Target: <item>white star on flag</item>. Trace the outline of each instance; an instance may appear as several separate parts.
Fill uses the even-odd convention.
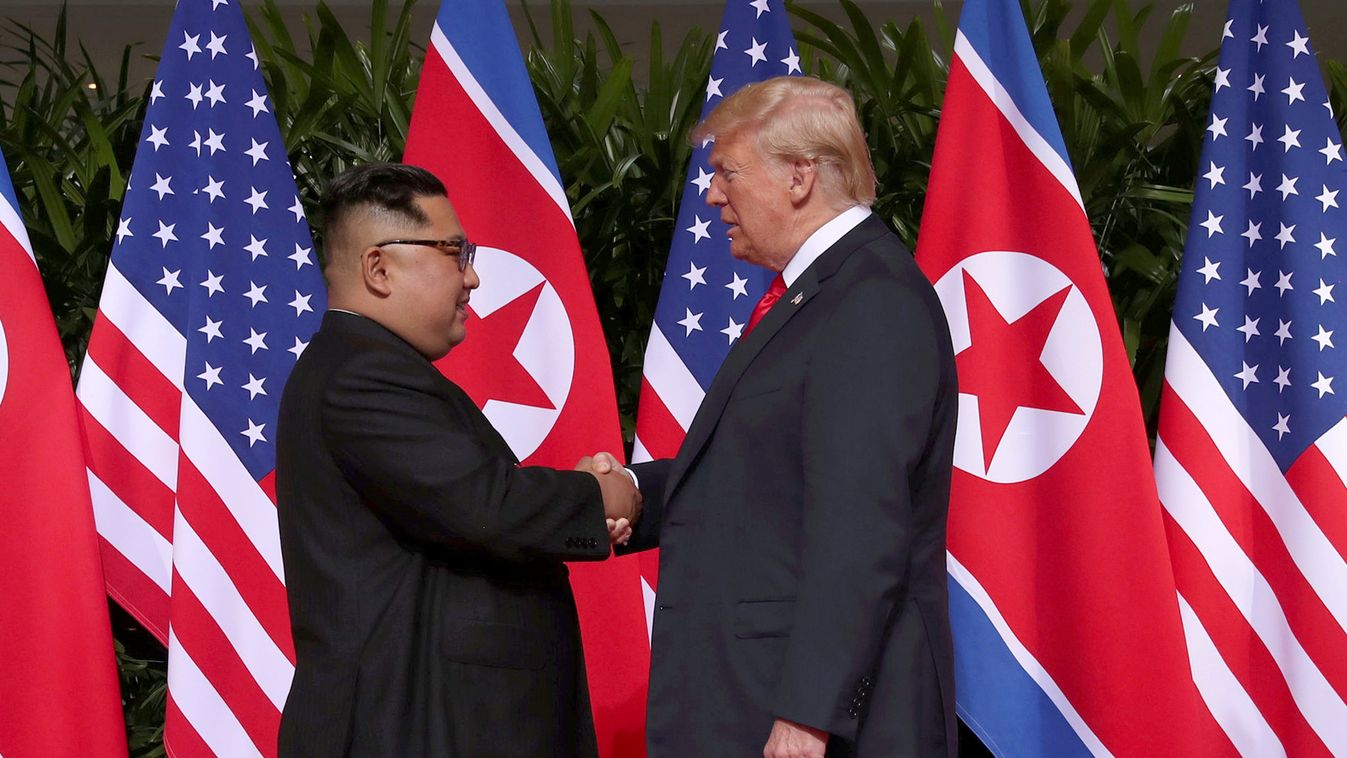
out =
[[[260,333],[255,330],[250,328],[250,336],[242,342],[250,347],[250,352],[255,354],[259,350],[269,349],[265,342],[267,332]]]
[[[256,377],[250,373],[248,382],[240,387],[249,392],[249,400],[254,399],[258,395],[267,395],[263,385],[265,378]]]
[[[697,167],[698,175],[695,179],[689,181],[698,187],[698,194],[702,195],[708,190],[715,173],[707,172],[701,166]]]
[[[694,242],[698,242],[703,239],[709,239],[710,235],[708,231],[710,220],[703,220],[698,216],[694,216],[695,220],[693,225],[684,230],[694,234]]]
[[[698,284],[705,285],[706,283],[704,277],[706,267],[699,268],[695,264],[690,263],[688,272],[681,276],[689,282],[689,290],[694,289]]]
[[[171,271],[165,267],[162,270],[163,276],[156,283],[164,286],[166,290],[166,294],[171,294],[175,288],[183,288],[179,281],[180,270],[175,270]]]
[[[766,62],[765,47],[765,43],[759,43],[753,38],[750,47],[743,52],[750,57],[750,65],[755,67],[758,62]]]
[[[690,309],[687,309],[685,318],[677,323],[683,326],[686,330],[685,336],[690,336],[693,331],[701,331],[700,320],[703,314],[699,313],[694,314]]]
[[[255,424],[250,418],[248,421],[248,428],[240,433],[249,439],[249,448],[258,442],[267,442],[265,436],[263,435],[265,424]]]
[[[166,146],[170,144],[166,137],[167,129],[151,126],[151,135],[146,138],[146,142],[151,143],[156,151],[161,147]]]
[[[218,36],[212,31],[210,34],[210,40],[206,46],[209,51],[210,49],[212,61],[218,55],[227,54],[224,45],[227,36]]]
[[[1287,339],[1294,339],[1290,332],[1292,322],[1288,321],[1281,321],[1279,318],[1279,328],[1274,334],[1274,336],[1278,337],[1279,345],[1283,345]]]
[[[244,104],[251,109],[254,117],[269,111],[265,101],[265,96],[253,90],[251,99]]]
[[[266,209],[270,206],[266,205],[265,199],[267,192],[263,191],[259,192],[256,187],[250,187],[251,192],[250,196],[243,201],[250,206],[254,215],[261,209]]]
[[[204,371],[196,377],[205,381],[207,390],[218,384],[222,384],[220,377],[221,368],[211,366],[208,362],[204,364]]]

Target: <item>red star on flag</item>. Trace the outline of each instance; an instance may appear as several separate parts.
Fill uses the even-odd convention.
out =
[[[466,327],[467,338],[438,363],[444,371],[446,362],[467,366],[485,367],[480,371],[460,371],[449,373],[479,408],[492,399],[522,405],[551,409],[555,407],[538,383],[514,355],[524,330],[529,322],[545,283],[540,284],[483,318],[469,305]]]
[[[1070,284],[1044,300],[1014,322],[1008,323],[972,276],[964,270],[963,277],[971,345],[956,356],[959,375],[960,392],[977,396],[985,467],[989,466],[1017,409],[1022,407],[1077,414],[1084,414],[1043,364],[1040,358],[1049,335],[1071,290]]]

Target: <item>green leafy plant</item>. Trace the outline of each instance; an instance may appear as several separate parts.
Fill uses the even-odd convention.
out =
[[[922,22],[914,20],[905,29],[888,20],[876,28],[852,0],[839,0],[850,25],[846,27],[802,6],[792,6],[791,12],[809,25],[795,34],[804,54],[806,72],[848,88],[857,100],[858,113],[869,143],[880,190],[874,208],[911,248],[915,245],[948,67],[948,53],[935,50]]]
[[[534,44],[525,57],[572,208],[613,363],[624,432],[631,439],[645,344],[662,278],[691,147],[688,137],[700,114],[712,48],[710,36],[694,30],[666,57],[658,21],[651,24],[649,59],[643,85],[637,85],[632,75],[634,62],[623,53],[613,31],[599,14],[590,12],[597,31],[577,40],[569,0],[556,0],[551,4],[552,40],[543,40],[531,14],[526,15]]]
[[[0,87],[5,93],[0,145],[4,152],[68,359],[74,364],[83,353],[87,341],[131,163],[139,133],[145,87],[128,81],[131,47],[124,48],[116,78],[108,79],[99,74],[82,45],[73,48],[67,41],[67,17],[64,7],[58,16],[55,32],[47,39],[22,23],[11,21],[4,26]]]
[[[390,19],[388,0],[374,0],[370,6],[368,42],[352,39],[324,1],[317,4],[313,16],[303,17],[308,53],[302,53],[275,0],[266,0],[259,9],[248,14],[249,27],[299,189],[307,207],[315,209],[328,180],[350,166],[363,162],[399,160],[405,147],[412,104],[425,50],[420,46],[426,31],[412,28],[413,0],[405,3]],[[310,221],[321,230],[321,218]]]

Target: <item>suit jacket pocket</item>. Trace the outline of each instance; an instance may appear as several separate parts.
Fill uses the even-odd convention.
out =
[[[780,392],[787,388],[782,385],[768,385],[761,382],[738,386],[732,395],[733,402],[742,402],[752,399],[766,397]]]
[[[794,599],[782,600],[744,601],[736,603],[734,611],[734,630],[736,638],[747,639],[790,636],[794,622]]]
[[[442,641],[442,652],[450,660],[462,663],[501,668],[535,670],[541,668],[546,658],[546,653],[534,630],[511,624],[468,620],[456,620],[448,623]]]

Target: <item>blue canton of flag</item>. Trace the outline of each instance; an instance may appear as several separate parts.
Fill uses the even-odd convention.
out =
[[[712,144],[705,142],[694,147],[655,321],[702,388],[708,386],[735,340],[740,336],[755,303],[766,289],[773,275],[769,271],[731,258],[725,226],[720,220],[719,212],[704,203],[712,175],[708,161]],[[724,98],[748,83],[801,72],[799,57],[782,0],[729,0],[716,43],[701,118],[705,118]]]
[[[164,58],[153,84],[140,147],[131,176],[111,261],[134,287],[187,338],[185,390],[214,424],[254,478],[260,479],[274,469],[274,427],[282,385],[325,310],[325,290],[313,253],[313,243],[282,140],[241,12],[221,0],[213,0],[209,9],[202,3],[191,4],[196,12],[175,14]]]
[[[1297,4],[1234,2],[1221,49],[1174,317],[1175,326],[1187,337],[1283,471],[1347,413],[1347,391],[1340,385],[1347,362],[1347,312],[1337,300],[1347,267],[1335,246],[1347,244],[1347,222],[1338,195],[1346,184],[1341,139]]]

